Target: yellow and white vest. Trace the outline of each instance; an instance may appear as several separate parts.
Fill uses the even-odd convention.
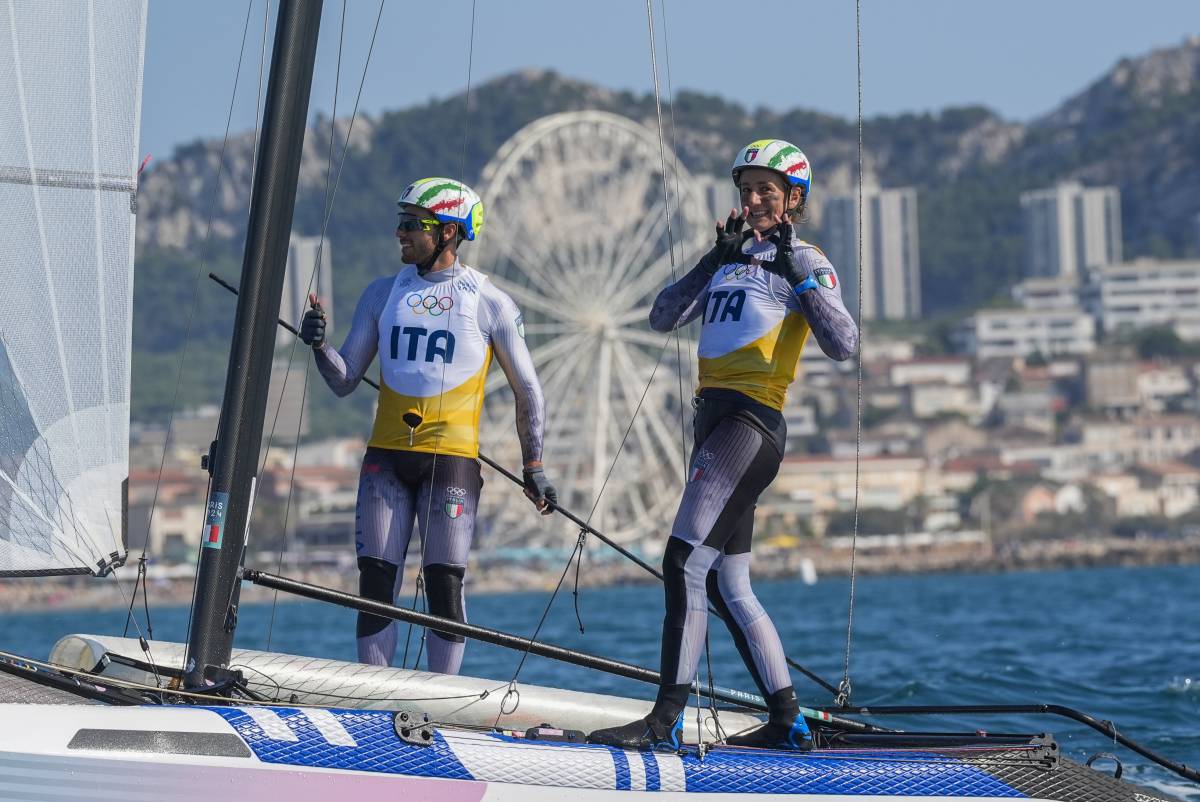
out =
[[[469,457],[478,457],[478,426],[492,349],[479,324],[480,290],[487,277],[466,265],[461,275],[445,281],[428,281],[419,276],[414,266],[405,267],[396,278],[378,323],[381,388],[370,446]],[[404,420],[406,413],[415,413],[422,421],[413,432]]]
[[[757,265],[728,264],[718,269],[708,285],[707,304],[701,316],[702,328],[698,346],[699,364],[699,388],[725,388],[735,390],[777,410],[783,410],[788,387],[795,378],[800,356],[811,330],[786,282]],[[773,259],[775,247],[772,243],[748,240],[742,251],[763,259]],[[814,247],[799,241],[796,247]]]

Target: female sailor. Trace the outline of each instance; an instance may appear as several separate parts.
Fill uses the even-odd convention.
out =
[[[591,742],[636,749],[679,747],[683,712],[705,640],[708,601],[719,611],[769,708],[769,722],[754,731],[726,739],[732,745],[793,749],[811,749],[811,735],[801,715],[780,639],[772,622],[751,588],[749,568],[755,505],[778,471],[787,437],[782,408],[810,332],[826,355],[841,362],[857,352],[858,328],[843,304],[836,272],[820,250],[794,237],[793,222],[802,218],[811,188],[811,169],[805,154],[787,141],[766,139],[753,142],[739,152],[731,170],[743,207],[717,226],[716,246],[688,274],[659,293],[649,317],[652,328],[665,333],[700,317],[702,326],[698,347],[699,379],[689,476],[664,554],[665,606],[661,652],[662,683],[650,714],[636,722],[590,733]]]
[[[543,396],[524,338],[522,315],[513,301],[477,270],[460,262],[456,253],[463,240],[474,241],[483,230],[483,204],[477,194],[459,181],[436,177],[415,181],[400,194],[397,233],[405,266],[398,274],[373,281],[363,292],[342,348],[334,349],[325,339],[325,314],[315,302],[302,321],[301,338],[313,347],[319,372],[336,395],[345,396],[355,388],[377,353],[380,360],[381,384],[375,422],[361,469],[356,514],[356,547],[362,596],[392,604],[398,592],[415,519],[422,537],[424,579],[430,613],[464,622],[463,583],[482,482],[478,457],[479,422],[490,358],[496,356],[515,395],[517,428],[523,456],[525,493],[545,515],[558,497],[544,475],[541,459],[545,410]],[[388,619],[362,613],[357,618],[357,647],[360,662],[389,666],[396,650],[397,626]],[[430,630],[428,640],[428,669],[450,675],[459,672],[465,643],[461,637]]]

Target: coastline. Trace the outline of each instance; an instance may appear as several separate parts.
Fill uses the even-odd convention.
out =
[[[894,539],[862,538],[854,555],[855,570],[860,577],[933,573],[954,574],[991,573],[1106,567],[1139,567],[1200,564],[1200,536],[1168,540],[1103,537],[1096,538],[994,543],[985,539],[897,546]],[[0,613],[125,609],[129,604],[132,582],[122,581],[119,589],[111,577],[104,579],[72,577],[11,579],[0,582]],[[848,577],[851,553],[848,538],[841,538],[835,546],[756,549],[753,571],[755,578],[770,580],[796,579],[813,571],[819,579]],[[515,563],[475,565],[468,572],[469,593],[479,595],[520,591],[549,592],[556,586],[565,564],[524,565]],[[593,552],[579,578],[581,588],[653,583],[658,580],[634,564],[612,560],[607,553],[602,561]],[[180,606],[190,603],[193,578],[176,574],[173,578],[155,579],[153,567],[148,573],[150,606]],[[357,573],[324,569],[283,573],[303,581],[348,592],[356,592]],[[270,602],[275,591],[242,583],[241,602],[247,604]],[[407,569],[403,587],[413,588],[416,571]],[[295,599],[280,593],[281,602]]]

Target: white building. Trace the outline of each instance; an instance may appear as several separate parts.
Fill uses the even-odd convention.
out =
[[[1029,277],[1065,277],[1080,276],[1091,268],[1122,261],[1122,235],[1119,190],[1115,187],[1086,188],[1075,182],[1065,182],[1054,187],[1023,193],[1020,198],[1022,210],[1027,268]]]
[[[298,348],[296,359],[290,363],[286,358],[279,357],[273,360],[268,391],[268,403],[265,421],[265,439],[272,443],[295,443],[297,439],[308,434],[310,430],[308,391],[312,389],[313,381],[322,382],[314,367],[309,373],[307,361],[312,359],[307,347],[301,344]]]
[[[1146,411],[1158,413],[1163,412],[1173,403],[1180,403],[1192,395],[1194,388],[1186,370],[1180,365],[1149,362],[1139,365],[1137,379],[1137,387],[1141,402],[1141,408]]]
[[[1096,321],[1086,312],[1071,309],[1051,310],[992,309],[980,311],[963,321],[955,335],[962,350],[978,358],[1031,356],[1036,353],[1045,356],[1091,353],[1096,347]]]
[[[918,319],[921,314],[917,193],[914,188],[868,189],[864,191],[863,203],[864,217],[862,228],[863,278],[864,283],[862,309],[858,311],[858,198],[854,195],[827,197],[822,204],[822,245],[838,272],[847,306],[861,319]]]
[[[1058,276],[1056,277],[1030,278],[1015,284],[1012,290],[1012,297],[1022,308],[1030,310],[1077,310],[1081,308],[1080,294],[1081,288],[1079,279],[1074,276]]]
[[[327,315],[327,337],[333,333],[333,293],[331,259],[331,246],[328,238],[298,236],[293,234],[290,239],[284,284],[280,308],[280,318],[299,328],[300,321],[308,307],[308,296],[310,292],[316,293]],[[279,327],[276,348],[291,348],[295,336]],[[320,270],[316,269],[319,252],[320,258]]]
[[[1156,326],[1171,325],[1183,339],[1200,339],[1200,260],[1164,261],[1148,259],[1138,259],[1132,262],[1107,266],[1094,271],[1086,291],[1085,301],[1091,312],[1098,317],[1105,332],[1110,333]]]
[[[970,382],[972,371],[971,361],[961,357],[924,357],[893,363],[889,368],[889,378],[892,385],[897,387],[917,384],[934,383],[950,385],[964,385]]]

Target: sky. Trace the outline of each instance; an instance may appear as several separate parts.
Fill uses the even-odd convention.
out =
[[[1181,43],[1187,34],[1200,32],[1200,4],[1195,0],[1010,0],[862,0],[863,95],[865,115],[935,111],[950,105],[983,104],[1012,120],[1025,121],[1047,112],[1103,74],[1122,58]],[[616,89],[652,90],[646,0],[386,0],[359,108],[372,114],[462,92],[470,72],[473,85],[525,67],[544,68]],[[750,106],[803,107],[853,118],[857,110],[854,0],[781,0],[775,3],[739,3],[728,0],[653,0],[660,79],[666,97],[666,63],[669,58],[672,87],[715,93]],[[233,96],[232,131],[253,128],[265,20],[273,21],[277,5],[269,0],[150,0],[141,135],[141,152],[167,159],[175,145],[223,135]],[[353,106],[380,5],[379,0],[326,0],[310,111],[328,113],[333,105],[343,7],[346,11],[337,112],[342,116]],[[238,58],[248,15],[251,20],[235,97]],[[474,47],[469,44],[473,6],[475,13]]]

